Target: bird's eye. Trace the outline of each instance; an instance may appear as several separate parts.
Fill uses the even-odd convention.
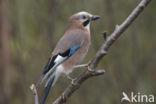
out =
[[[86,19],[86,16],[84,15],[83,14],[82,19]]]

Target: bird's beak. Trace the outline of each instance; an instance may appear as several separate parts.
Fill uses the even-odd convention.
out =
[[[90,20],[93,21],[94,21],[100,18],[100,16],[94,15],[91,17],[90,16]]]

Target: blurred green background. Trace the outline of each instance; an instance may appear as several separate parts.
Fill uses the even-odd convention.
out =
[[[108,35],[113,31],[116,24],[121,24],[141,0],[0,0],[0,104],[34,104],[34,99],[29,87],[30,85],[38,80],[43,70],[44,65],[57,42],[64,33],[68,20],[69,16],[77,12],[84,11],[101,16],[101,19],[91,24],[91,29],[92,43],[88,53],[85,59],[82,63],[86,63],[93,57],[104,41],[102,34],[104,31],[108,31]],[[153,0],[140,16],[137,19],[115,43],[110,49],[107,56],[103,58],[97,68],[104,68],[106,71],[105,75],[87,80],[71,97],[68,102],[70,104],[120,104],[123,91],[130,95],[131,92],[146,94],[152,94],[156,95],[156,30],[156,17],[155,13],[156,7],[156,1]],[[49,104],[55,100],[62,92],[66,88],[70,82],[65,76],[61,76],[61,77],[51,91],[46,103]],[[78,76],[85,69],[80,69],[79,71],[75,71],[72,75],[74,77]],[[40,87],[39,96],[41,95],[42,90]]]

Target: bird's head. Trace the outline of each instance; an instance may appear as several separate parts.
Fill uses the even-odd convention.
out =
[[[91,20],[92,21],[94,21],[100,18],[100,16],[90,14],[90,13],[83,11],[81,12],[79,12],[71,16],[69,20],[70,24],[70,25],[74,26],[73,25],[88,29],[89,30]]]

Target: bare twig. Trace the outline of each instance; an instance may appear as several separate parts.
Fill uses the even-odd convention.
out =
[[[103,56],[106,55],[107,52],[110,47],[117,39],[133,22],[144,9],[151,1],[152,0],[142,0],[138,5],[126,19],[121,25],[116,25],[116,27],[113,33],[107,38],[106,42],[102,45],[100,49],[96,54],[96,55],[93,59],[92,61],[91,68],[95,69],[94,68],[96,67]]]
[[[64,104],[69,96],[76,90],[77,90],[82,83],[87,79],[91,77],[100,75],[104,74],[105,71],[103,70],[96,70],[93,72],[86,71],[84,72],[78,77],[76,79],[74,82],[74,85],[72,84],[69,85],[65,90],[62,95],[57,98],[57,100],[52,104]]]
[[[92,61],[91,62],[90,67],[91,69],[95,69],[97,66],[99,62],[103,57],[104,56],[105,56],[107,52],[110,47],[117,39],[133,22],[144,9],[149,3],[150,2],[152,1],[150,0],[142,0],[139,4],[132,12],[127,18],[121,25],[116,25],[116,27],[114,31],[106,40],[99,50],[96,54]],[[79,76],[77,77],[75,81],[75,85],[71,84],[66,88],[61,97],[60,95],[53,103],[54,104],[62,104],[66,102],[69,97],[70,97],[72,93],[76,91],[83,82],[87,79],[93,76],[96,76],[104,74],[104,70],[97,70],[93,72],[86,71],[84,72]]]
[[[32,84],[30,87],[30,88],[33,93],[35,101],[35,104],[39,104],[38,96],[37,91],[35,84]]]

